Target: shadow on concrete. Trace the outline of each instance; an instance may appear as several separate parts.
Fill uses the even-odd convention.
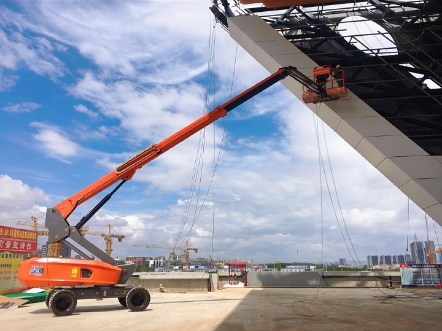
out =
[[[387,289],[382,289],[385,296],[376,289],[360,288],[275,288],[245,289],[225,289],[226,293],[230,291],[243,291],[247,293],[243,299],[224,320],[213,329],[217,331],[246,330],[289,330],[304,331],[334,330],[345,331],[366,330],[374,331],[441,330],[440,303],[426,298],[409,298],[405,296],[400,298],[390,299],[398,291]]]
[[[260,271],[256,271],[254,272],[248,272],[248,286],[269,287],[310,287],[308,288],[317,287],[327,287],[327,285],[324,281],[322,275],[322,271],[296,272],[289,272],[267,271],[262,272]]]

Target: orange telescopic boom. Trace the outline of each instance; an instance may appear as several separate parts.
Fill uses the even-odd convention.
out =
[[[227,115],[227,113],[274,84],[284,78],[288,75],[288,68],[281,68],[275,73],[231,100],[213,110],[191,124],[158,144],[150,147],[118,167],[113,171],[107,175],[75,195],[58,204],[54,209],[58,210],[64,218],[68,218],[77,207],[103,191],[119,181],[128,181],[134,176],[135,172],[167,151],[214,122]]]

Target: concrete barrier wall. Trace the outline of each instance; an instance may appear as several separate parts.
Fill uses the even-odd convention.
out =
[[[247,276],[248,280],[248,285],[252,287],[254,286],[259,287],[327,287],[326,283],[324,282],[320,271],[310,272],[289,272],[267,271],[255,271],[253,272],[249,272]]]
[[[139,274],[134,277],[131,277],[126,284],[133,285],[137,285],[145,288],[151,291],[159,291],[160,285],[161,283],[165,291],[176,292],[206,292],[210,290],[210,281],[208,273],[153,273]]]
[[[323,275],[323,279],[327,286],[328,287],[345,287],[349,288],[360,287],[380,288],[393,287],[399,287],[401,284],[400,272],[324,272]]]
[[[400,272],[323,272],[319,271],[311,272],[302,272],[252,271],[247,274],[248,287],[336,287],[347,288],[366,287],[377,288],[396,287],[400,286]],[[178,273],[174,272],[166,273],[144,273],[136,274],[128,280],[127,284],[141,286],[151,291],[159,291],[160,283],[166,291],[175,292],[214,291],[221,288],[229,282],[228,272],[222,271],[218,273]],[[231,281],[235,282],[245,282],[245,278],[239,275],[235,278],[231,277]]]

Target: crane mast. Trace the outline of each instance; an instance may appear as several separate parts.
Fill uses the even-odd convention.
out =
[[[117,235],[112,233],[111,223],[108,226],[108,233],[103,233],[94,231],[94,232],[89,231],[85,232],[88,234],[100,236],[104,238],[105,244],[106,245],[105,252],[107,255],[111,256],[113,249],[113,238],[117,238],[118,242],[122,242],[122,240],[126,237],[123,235]]]

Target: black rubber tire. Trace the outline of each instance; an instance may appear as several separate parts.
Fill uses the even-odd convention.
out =
[[[51,296],[53,295],[54,291],[50,291],[50,293],[49,291],[45,299],[45,303],[47,308],[49,308],[49,301]]]
[[[73,292],[69,290],[56,290],[51,296],[49,300],[49,309],[53,312],[55,316],[66,316],[71,315],[74,311],[77,305],[77,298]]]
[[[118,297],[118,300],[120,304],[124,307],[127,307],[126,298],[127,297]]]
[[[150,296],[149,292],[145,289],[141,287],[135,287],[130,290],[129,291],[126,296],[126,304],[128,308],[132,311],[141,311],[145,310],[150,303]]]

